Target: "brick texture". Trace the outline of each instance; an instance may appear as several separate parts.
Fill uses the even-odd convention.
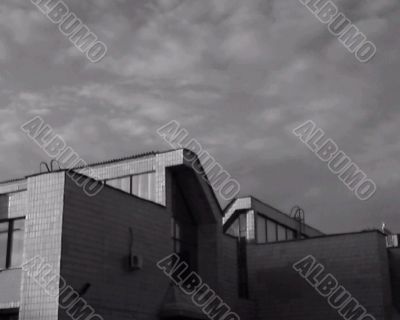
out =
[[[257,303],[258,319],[282,319],[289,320],[312,319],[341,319],[338,313],[330,307],[325,298],[321,297],[292,267],[294,263],[309,255],[313,255],[317,261],[324,265],[326,273],[332,273],[341,284],[378,320],[388,319],[391,311],[391,304],[388,259],[384,236],[377,232],[341,235],[311,239],[300,241],[293,241],[264,245],[250,245],[248,250],[250,271],[251,295],[256,298]]]
[[[170,217],[165,208],[155,204],[124,193],[124,192],[106,186],[97,196],[91,198],[87,196],[71,181],[67,181],[66,185],[63,227],[61,275],[77,291],[87,283],[92,286],[84,297],[93,308],[105,319],[155,319],[162,303],[169,284],[168,278],[156,267],[156,262],[171,253],[172,247],[170,236]],[[128,258],[130,251],[130,239],[129,228],[133,228],[133,252],[143,257],[144,263],[142,270],[130,271],[128,267]],[[62,311],[60,319],[70,319]]]

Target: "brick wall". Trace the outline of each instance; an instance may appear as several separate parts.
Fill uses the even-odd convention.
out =
[[[396,307],[398,312],[400,313],[400,248],[396,248],[394,249],[390,249],[389,252],[390,269],[391,273],[391,280],[392,286],[393,300],[394,304]]]
[[[338,280],[377,320],[388,319],[391,311],[391,301],[388,260],[384,236],[377,232],[367,232],[363,233],[340,235],[310,239],[299,241],[293,241],[264,245],[250,245],[248,249],[250,280],[250,294],[257,299],[258,319],[283,319],[287,320],[308,319],[338,319],[342,318],[328,304],[325,298],[321,297],[299,274],[292,269],[293,264],[308,255],[313,255],[317,261],[325,265],[325,273],[331,272]]]
[[[170,218],[165,208],[160,206],[124,193],[106,186],[97,196],[91,198],[86,196],[72,181],[66,181],[62,244],[61,275],[76,289],[80,289],[85,283],[90,283],[91,287],[84,297],[93,308],[105,319],[156,319],[158,311],[163,301],[169,282],[167,278],[156,266],[156,262],[171,253],[170,226]],[[143,270],[129,271],[127,261],[130,250],[129,239],[129,227],[133,228],[133,251],[144,258]],[[62,311],[60,319],[69,319]]]
[[[27,196],[23,259],[25,263],[37,257],[43,258],[46,263],[50,264],[53,270],[57,274],[60,268],[61,233],[62,225],[64,185],[64,172],[57,173],[45,174],[28,178],[28,190],[26,196]],[[35,281],[28,273],[22,271],[22,278],[20,311],[19,320],[54,320],[58,318],[58,305],[57,300],[47,294]]]

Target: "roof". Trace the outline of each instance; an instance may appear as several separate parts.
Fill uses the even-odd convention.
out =
[[[54,172],[68,170],[80,169],[88,167],[92,167],[109,164],[115,163],[127,160],[131,160],[139,158],[143,158],[173,151],[177,150],[175,149],[171,149],[173,150],[161,151],[153,151],[142,153],[127,156],[98,162],[91,163],[84,165],[74,167],[69,169],[69,168],[57,170],[52,171]],[[0,184],[4,184],[23,181],[24,180],[28,177],[43,174],[48,172],[38,172],[33,174],[27,175],[21,178],[16,178],[0,181]]]

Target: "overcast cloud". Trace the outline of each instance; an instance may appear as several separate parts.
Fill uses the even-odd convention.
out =
[[[42,151],[19,130],[20,124],[39,114],[88,162],[97,161],[153,150],[164,150],[169,148],[156,133],[157,128],[171,120],[177,120],[240,182],[243,195],[251,194],[287,212],[296,204],[306,209],[306,221],[326,232],[341,232],[377,227],[384,221],[392,229],[400,233],[400,198],[397,193],[400,188],[400,141],[399,137],[400,65],[399,53],[400,5],[399,0],[334,0],[340,8],[377,47],[376,57],[367,64],[359,63],[298,0],[64,0],[70,7],[108,46],[107,57],[97,64],[90,63],[29,0],[0,0],[0,180],[23,176],[38,171],[40,161],[46,158]],[[290,131],[310,118],[328,134],[377,185],[377,192],[369,201],[360,201]]]

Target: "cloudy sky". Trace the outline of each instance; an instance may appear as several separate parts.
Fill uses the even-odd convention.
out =
[[[339,7],[377,47],[377,56],[367,64],[359,63],[298,0],[65,0],[71,10],[107,44],[108,54],[101,62],[94,64],[88,61],[29,0],[0,0],[0,180],[27,175],[39,171],[39,162],[47,156],[20,131],[20,125],[36,115],[42,116],[88,163],[153,150],[164,150],[169,148],[156,133],[157,128],[171,120],[177,120],[240,182],[243,195],[251,194],[286,212],[295,204],[305,208],[307,222],[327,232],[343,232],[380,226],[382,220],[395,231],[400,232],[400,139],[400,105],[399,56],[400,4],[398,0],[334,0]],[[315,121],[360,167],[377,185],[377,192],[369,201],[361,201],[338,180],[319,159],[291,133],[292,129],[309,119]]]

